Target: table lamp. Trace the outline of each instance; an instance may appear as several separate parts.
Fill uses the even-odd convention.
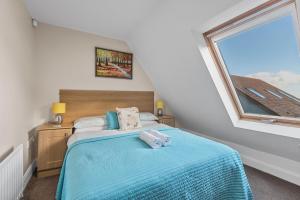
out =
[[[156,102],[157,114],[158,116],[162,116],[163,114],[164,105],[164,101],[161,100],[157,100]]]
[[[55,114],[55,118],[54,121],[57,125],[61,125],[63,121],[63,117],[62,113],[63,115],[66,111],[66,104],[64,103],[53,103],[52,108],[52,113]]]

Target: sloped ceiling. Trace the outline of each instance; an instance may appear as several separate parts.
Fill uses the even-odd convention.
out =
[[[170,0],[164,2],[157,8],[152,13],[140,26],[135,28],[131,34],[129,39],[130,45],[143,67],[150,77],[159,94],[167,103],[179,121],[185,128],[200,132],[216,138],[229,141],[255,149],[285,157],[293,160],[300,161],[299,152],[299,140],[236,128],[234,128],[217,91],[203,60],[198,50],[192,31],[194,29],[201,29],[200,26],[210,18],[227,8],[240,1],[237,0],[228,0],[224,1],[214,0],[205,1],[193,0]]]

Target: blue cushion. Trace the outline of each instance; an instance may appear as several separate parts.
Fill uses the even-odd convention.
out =
[[[107,112],[106,115],[107,122],[107,126],[108,130],[119,129],[119,125],[117,112]]]

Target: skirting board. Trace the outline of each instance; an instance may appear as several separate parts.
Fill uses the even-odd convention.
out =
[[[36,161],[34,160],[29,166],[26,171],[23,177],[23,191],[24,191],[32,176],[36,168]]]
[[[183,129],[184,130],[211,140],[225,144],[236,150],[240,153],[242,160],[244,164],[254,168],[282,179],[300,186],[300,162],[298,162],[278,156],[268,153],[260,151],[247,147],[234,143],[222,140],[205,135],[191,130]]]

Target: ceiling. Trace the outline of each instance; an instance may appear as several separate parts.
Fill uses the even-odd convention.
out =
[[[54,25],[73,29],[96,34],[103,36],[107,36],[111,38],[120,39],[125,39],[132,30],[144,19],[151,14],[151,11],[163,0],[88,0],[25,0],[31,16],[41,22]]]

